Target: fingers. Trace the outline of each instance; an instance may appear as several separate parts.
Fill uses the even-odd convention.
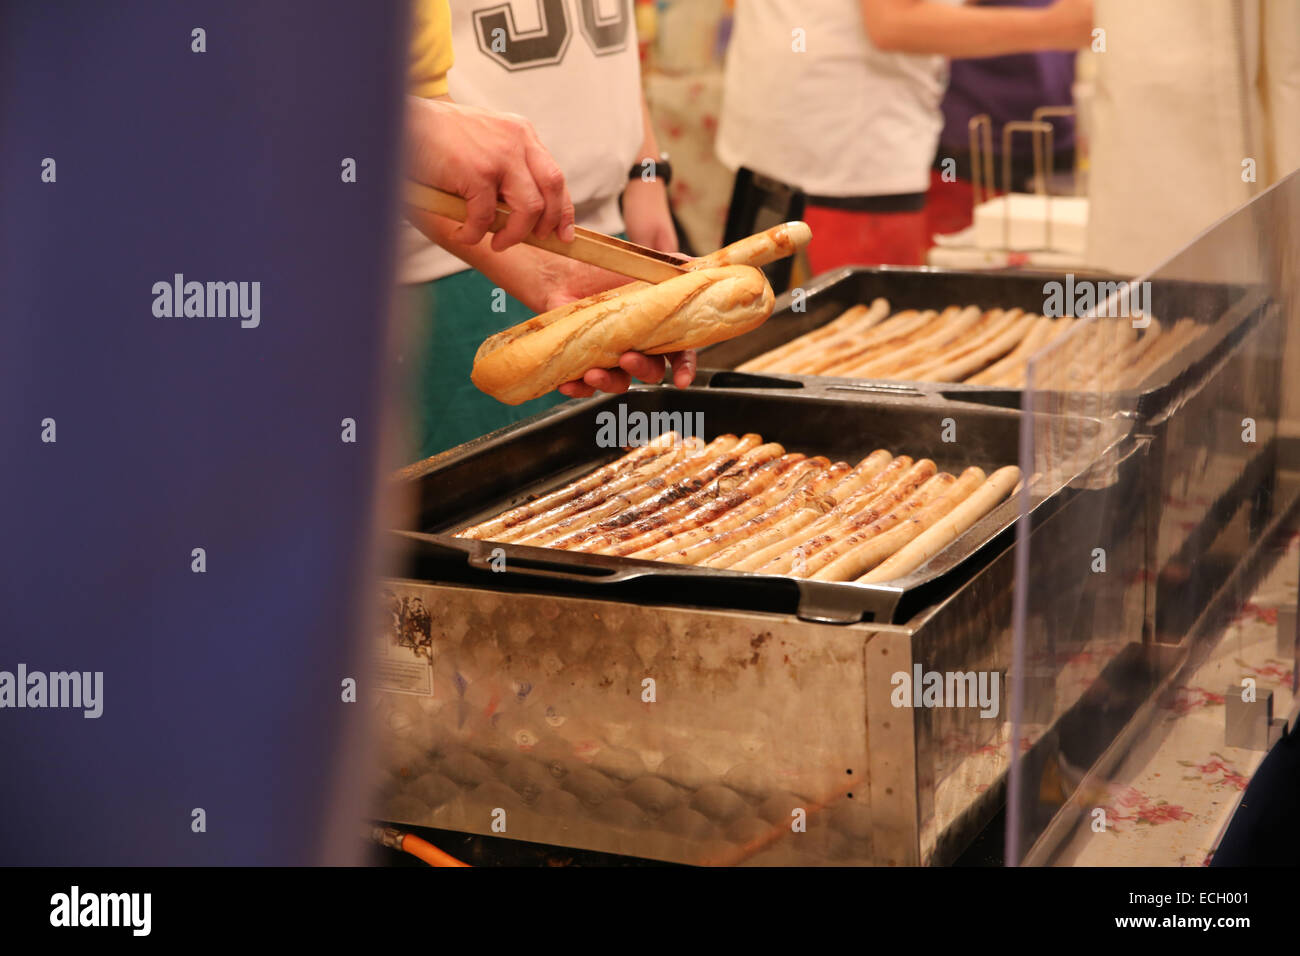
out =
[[[557,232],[558,237],[565,242],[574,242],[575,234],[576,216],[573,205],[566,186],[564,194],[565,204],[563,208]]]
[[[484,236],[493,223],[496,212],[496,191],[485,183],[479,183],[474,190],[466,195],[467,216],[465,222],[455,230],[453,237],[456,241],[471,245],[477,244]]]
[[[525,239],[530,233],[542,238],[557,234],[564,242],[573,240],[575,213],[562,170],[544,147],[531,124],[520,116],[440,101],[408,100],[409,175],[415,180],[464,197],[467,208],[466,220],[452,235],[454,241],[470,246],[479,243],[490,229],[497,214],[498,203],[503,202],[512,210],[503,228],[492,237],[491,248],[498,252]]]
[[[619,369],[592,369],[584,374],[583,381],[596,390],[612,394],[624,394],[631,385],[631,378],[626,372]]]
[[[679,388],[684,388],[690,385],[694,378],[697,366],[697,354],[695,350],[688,350],[680,352],[672,353],[668,356],[668,360],[673,370],[672,379],[674,385]]]
[[[673,369],[672,383],[681,388],[687,387],[693,381],[697,365],[697,353],[693,350],[672,353],[667,356],[653,356],[633,351],[626,352],[619,358],[619,369],[591,369],[584,374],[583,379],[567,382],[559,386],[557,390],[570,398],[586,398],[598,391],[613,394],[623,394],[630,388],[633,377],[643,382],[654,384],[662,381],[665,373],[666,363]]]
[[[620,358],[619,363],[621,369],[643,382],[652,383],[657,383],[662,381],[665,369],[665,361],[663,356],[652,356],[633,351],[624,353]]]
[[[529,142],[525,150],[525,161],[544,202],[544,208],[534,228],[535,236],[545,238],[554,233],[563,241],[573,241],[574,209],[563,174],[553,159],[538,142]]]
[[[533,231],[546,208],[546,203],[528,168],[520,164],[509,164],[504,168],[501,189],[502,198],[511,211],[505,227],[494,235],[491,245],[492,249],[499,252],[521,241]]]
[[[596,390],[582,381],[578,380],[561,384],[557,389],[561,393],[571,398],[584,398],[592,396]]]
[[[531,124],[522,118],[510,116],[516,122],[519,147],[516,159],[509,160],[504,168],[501,187],[502,198],[511,211],[506,227],[494,236],[491,245],[494,250],[500,251],[522,240],[531,233],[542,239],[556,233],[565,242],[573,239],[574,212],[564,175],[549,152],[545,149]]]

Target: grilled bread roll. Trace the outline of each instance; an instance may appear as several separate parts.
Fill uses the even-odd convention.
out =
[[[561,318],[548,312],[490,337],[478,348],[471,376],[476,387],[506,404],[516,405],[550,392],[563,383],[580,378],[588,369],[616,367],[621,354],[629,350],[658,354],[704,347],[750,331],[766,320],[773,310],[774,296],[761,270],[742,264],[695,270],[619,296],[597,295],[588,304],[576,303],[563,306]]]

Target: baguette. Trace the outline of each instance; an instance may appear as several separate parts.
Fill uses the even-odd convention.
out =
[[[596,296],[577,309],[564,305],[562,318],[545,313],[488,338],[477,351],[470,378],[480,390],[512,406],[546,394],[566,382],[581,378],[588,369],[616,367],[623,353],[634,350],[653,355],[699,348],[743,334],[762,324],[773,311],[774,295],[763,274],[752,266],[736,265],[692,270],[658,284],[613,297]]]
[[[798,220],[778,225],[762,232],[742,239],[706,256],[684,260],[681,264],[684,269],[691,271],[728,265],[762,266],[793,253],[807,244],[812,235],[808,225]],[[634,281],[558,307],[536,317],[533,321],[541,328],[591,305],[641,290],[651,288],[654,284],[641,280]]]

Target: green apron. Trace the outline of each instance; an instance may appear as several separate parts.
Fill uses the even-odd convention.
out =
[[[422,459],[567,401],[566,397],[555,392],[516,406],[507,405],[477,390],[470,377],[474,356],[481,343],[492,334],[531,318],[534,313],[516,300],[496,292],[495,284],[476,270],[468,269],[435,281],[409,287],[414,294],[412,345],[416,359],[410,369],[409,398],[414,445],[407,456],[410,461]],[[494,302],[504,303],[504,311],[493,311]]]

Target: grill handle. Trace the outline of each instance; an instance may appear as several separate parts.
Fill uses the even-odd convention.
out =
[[[797,390],[806,388],[804,381],[795,378],[759,373],[753,373],[722,369],[723,370],[704,370],[697,378],[695,384],[701,384],[708,388],[749,389],[784,389]]]
[[[527,575],[594,584],[615,583],[641,576],[646,572],[639,568],[614,569],[600,566],[548,560],[544,549],[472,539],[439,540],[439,536],[418,532],[397,530],[391,533],[419,547],[444,557],[463,555],[468,566],[476,570],[514,575]],[[516,549],[541,552],[537,557],[519,555]],[[494,552],[501,547],[503,553],[494,559]],[[507,547],[513,551],[509,556],[504,555]]]
[[[499,567],[505,572],[593,584],[615,583],[641,576],[644,572],[636,568],[619,570],[590,566],[590,570],[575,570],[575,565],[549,562],[543,559],[525,558],[514,556],[502,558],[503,564],[495,565],[492,552],[497,547],[490,542],[484,542],[485,547],[474,549],[467,554],[467,564],[476,570],[492,572]]]
[[[910,383],[900,382],[847,381],[825,382],[818,377],[806,376],[740,372],[732,370],[703,370],[694,383],[710,388],[743,389],[778,389],[805,390],[824,393],[845,392],[874,394],[915,398],[924,398],[942,394],[936,389],[931,392]]]
[[[928,393],[920,388],[902,383],[880,382],[863,382],[861,383],[836,383],[823,385],[823,390],[830,392],[836,391],[863,392],[876,394],[897,395],[912,397],[926,397]]]

